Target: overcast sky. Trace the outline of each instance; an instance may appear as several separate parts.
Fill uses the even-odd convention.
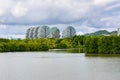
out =
[[[66,27],[71,25],[74,26],[77,32],[77,34],[81,34],[93,32],[99,30],[105,30],[103,29],[110,31],[117,30],[118,27],[120,27],[120,0],[0,0],[0,37],[11,38],[9,37],[16,38],[24,38],[25,34],[27,28],[34,26],[43,25],[47,25],[51,27],[55,27],[54,26],[58,27],[61,31]]]

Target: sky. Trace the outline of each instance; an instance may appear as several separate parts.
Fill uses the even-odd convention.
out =
[[[0,0],[0,37],[5,38],[25,38],[25,36],[26,30],[30,27],[35,27],[45,25],[52,27],[57,27],[59,28],[61,32],[68,26],[72,26],[76,29],[77,33],[78,34],[82,34],[94,32],[100,30],[104,30],[113,31],[120,27],[120,0]]]

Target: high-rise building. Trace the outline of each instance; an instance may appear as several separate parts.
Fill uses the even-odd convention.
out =
[[[28,28],[26,32],[26,38],[29,38],[30,30],[30,28]]]
[[[50,38],[50,28],[47,26],[42,26],[38,28],[38,33],[37,37],[40,38]]]
[[[120,28],[118,28],[117,35],[120,36]]]
[[[60,30],[56,27],[54,27],[50,29],[51,37],[52,38],[59,38],[60,36]]]
[[[50,28],[47,26],[41,26],[37,27],[32,27],[28,29],[27,28],[26,34],[26,38],[32,39],[39,38],[49,38],[50,36]]]
[[[71,37],[75,35],[76,33],[76,31],[74,27],[70,26],[69,26],[64,30],[63,30],[62,34],[62,38]]]
[[[33,31],[33,37],[34,39],[39,37],[36,36],[38,35],[38,31],[39,27],[35,27],[35,29]]]
[[[60,38],[60,30],[56,27],[51,28],[51,29],[47,26],[39,26],[37,27],[32,27],[27,29],[26,34],[26,38],[32,39],[41,38]],[[70,26],[69,26],[62,32],[62,36],[63,38],[70,37],[74,36],[76,33],[76,31],[74,27]]]

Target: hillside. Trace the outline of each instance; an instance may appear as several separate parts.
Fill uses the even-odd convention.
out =
[[[107,30],[101,30],[97,31],[93,33],[88,33],[84,35],[86,36],[95,36],[108,35],[117,35],[117,31],[108,32]]]

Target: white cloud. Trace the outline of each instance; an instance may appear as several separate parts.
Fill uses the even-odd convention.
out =
[[[0,6],[2,9],[0,9],[1,10],[0,13],[2,16],[2,17],[6,17],[6,16],[10,18],[8,18],[4,22],[0,21],[3,23],[10,23],[12,19],[12,23],[19,23],[23,24],[26,23],[28,24],[33,22],[34,23],[39,23],[37,22],[41,23],[43,22],[48,23],[48,20],[50,20],[50,22],[54,22],[52,21],[54,20],[62,22],[70,22],[76,20],[78,20],[86,15],[86,14],[90,9],[90,5],[91,7],[92,3],[90,0],[89,2],[83,1],[73,0],[75,1],[71,0],[43,0],[45,1],[41,0],[25,0],[27,1],[21,0],[4,0],[7,2],[7,6],[5,6],[3,5],[2,7]],[[12,14],[13,16],[10,15]],[[0,4],[1,6],[1,2]],[[3,2],[4,4],[4,1]]]
[[[119,4],[108,6],[105,10],[107,11],[112,10],[116,8],[120,7],[120,3],[117,3]]]
[[[84,33],[80,31],[80,32],[75,33],[78,35],[84,35]]]
[[[24,39],[25,37],[25,35],[20,35],[10,34],[4,35],[6,34],[2,34],[1,36],[0,34],[0,38],[4,38],[13,39],[19,39],[17,38]]]
[[[1,16],[5,13],[4,12],[1,8],[0,12],[0,16]]]
[[[6,13],[11,7],[13,2],[10,0],[0,0],[0,16],[3,16],[5,13],[6,15]]]
[[[94,4],[97,5],[106,5],[106,4],[117,0],[94,0]]]
[[[114,30],[120,26],[120,10],[119,12],[120,5],[120,1],[118,0],[0,0],[0,23],[2,26],[0,26],[0,35],[4,34],[5,35],[11,34],[12,35],[18,35],[25,34],[25,32],[28,27],[29,26],[25,26],[26,24],[29,25],[43,25],[58,26],[61,31],[66,27],[70,25],[75,26],[76,29],[78,34],[81,33],[87,33],[96,31],[99,29],[103,29]],[[2,27],[4,24],[7,27]]]
[[[103,22],[105,26],[110,28],[111,27],[117,28],[120,27],[120,19],[119,21],[120,17],[120,16],[111,16],[107,17],[101,18],[102,23]]]
[[[18,2],[11,11],[12,15],[16,17],[22,17],[26,15],[27,13],[27,8],[26,8],[21,4],[23,3]]]

